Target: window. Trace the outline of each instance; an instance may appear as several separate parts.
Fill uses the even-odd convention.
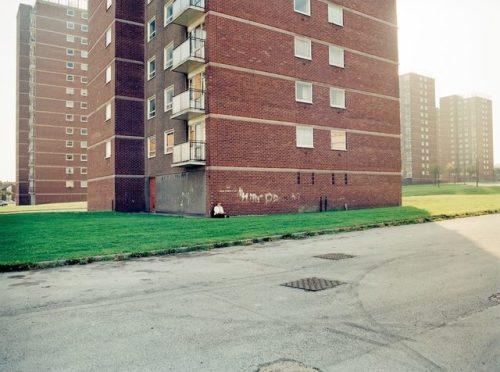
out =
[[[81,83],[86,84],[87,84],[88,80],[88,78],[83,76],[81,78]]]
[[[147,33],[147,40],[148,42],[152,40],[156,35],[156,19],[154,18],[148,22]]]
[[[88,106],[87,102],[81,102],[80,104],[80,108],[83,109],[87,109],[88,107]]]
[[[112,30],[111,28],[107,30],[105,36],[105,47],[107,47],[111,44],[112,40]]]
[[[87,162],[88,157],[87,156],[86,154],[81,154],[80,156],[80,160],[83,162]]]
[[[172,42],[171,44],[170,44],[164,48],[164,69],[168,69],[168,68],[172,67],[173,63],[173,53],[174,47]]]
[[[74,88],[66,88],[66,94],[71,95],[75,94],[74,93]]]
[[[66,114],[66,121],[74,121],[74,115],[70,114]]]
[[[294,0],[294,11],[300,13],[307,15],[310,15],[310,0]]]
[[[69,175],[74,174],[74,168],[72,167],[66,167],[66,174]]]
[[[313,128],[311,127],[307,127],[297,126],[296,129],[296,146],[299,147],[308,148],[312,148],[314,147],[313,136]]]
[[[344,25],[343,18],[343,10],[340,6],[333,4],[329,4],[328,7],[328,22],[339,26],[343,26]]]
[[[107,104],[106,102],[105,113],[105,121],[107,121],[111,119],[112,115],[112,106],[110,102],[108,102]]]
[[[73,154],[66,154],[65,159],[66,157],[66,161],[73,161],[74,159],[74,158]]]
[[[343,131],[331,130],[331,148],[332,150],[345,151],[347,150],[346,141],[346,132]]]
[[[111,157],[112,148],[111,141],[107,141],[105,145],[105,158],[107,159]]]
[[[87,174],[87,168],[85,167],[81,167],[80,170],[80,174],[85,175]]]
[[[66,101],[65,103],[65,107],[68,108],[74,108],[74,102],[72,101]]]
[[[172,22],[173,18],[173,3],[169,3],[164,6],[164,26],[166,26]]]
[[[66,127],[66,134],[73,134],[74,132],[73,128],[71,127]]]
[[[169,154],[173,153],[174,147],[174,130],[164,131],[164,152],[165,154]]]
[[[147,65],[147,79],[150,80],[154,78],[156,74],[156,58],[155,56],[148,60]]]
[[[83,51],[82,49],[81,53],[81,57],[84,58],[88,58],[88,53],[87,51]]]
[[[156,114],[156,97],[154,96],[147,99],[147,107],[148,113],[147,118],[150,119],[154,118]]]
[[[66,62],[66,68],[70,69],[74,69],[74,62]]]
[[[88,13],[86,12],[82,12],[81,14],[81,18],[84,19],[88,19]]]
[[[106,68],[105,75],[105,80],[106,84],[110,83],[112,78],[112,71],[111,66],[109,66]]]
[[[156,136],[152,136],[147,138],[147,144],[148,158],[152,158],[156,156]]]
[[[88,117],[84,115],[81,115],[80,120],[82,122],[86,122],[88,121]]]
[[[81,188],[87,188],[88,184],[87,181],[80,181]]]
[[[88,90],[86,89],[81,89],[81,96],[88,96]]]
[[[87,136],[88,134],[88,129],[86,128],[80,128],[80,134],[83,136]]]
[[[83,37],[82,36],[80,41],[82,45],[88,45],[88,38]]]
[[[344,50],[341,48],[334,46],[330,46],[329,49],[329,63],[330,65],[344,68]]]
[[[88,32],[88,27],[87,25],[83,25],[82,23],[81,27],[81,31],[84,32]]]
[[[174,90],[174,86],[172,85],[164,90],[164,111],[166,112],[172,109],[173,103]]]
[[[346,106],[345,101],[345,90],[341,89],[334,88],[330,88],[330,106],[332,107],[339,108],[343,108],[343,110]]]
[[[66,55],[70,56],[74,56],[75,52],[74,49],[69,48],[67,49],[66,50]]]
[[[66,188],[73,188],[74,186],[74,181],[70,180],[69,180],[67,181],[66,182]]]
[[[81,141],[80,143],[80,147],[83,148],[87,148],[87,141]]]
[[[106,0],[106,10],[108,10],[112,5],[112,0]]]
[[[66,81],[68,81],[73,82],[74,80],[74,75],[66,75]]]
[[[75,14],[74,10],[72,9],[67,9],[67,16],[74,16]]]
[[[303,38],[297,37],[295,37],[295,56],[301,58],[310,60],[312,57],[312,51],[311,40]]]
[[[74,36],[72,35],[66,35],[66,41],[69,42],[74,42]]]
[[[313,102],[312,89],[312,85],[311,83],[303,82],[296,82],[296,101],[298,102],[311,103]]]
[[[67,29],[75,29],[75,24],[72,22],[68,22],[66,23]]]

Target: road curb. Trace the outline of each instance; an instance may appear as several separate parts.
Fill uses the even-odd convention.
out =
[[[48,261],[33,263],[0,264],[0,272],[11,272],[33,270],[39,270],[74,265],[84,265],[97,262],[112,261],[124,261],[139,258],[171,255],[205,251],[235,246],[247,246],[255,244],[271,242],[281,240],[293,240],[304,239],[315,236],[367,230],[377,228],[417,224],[462,218],[472,217],[500,213],[500,210],[488,210],[490,211],[470,212],[458,214],[446,214],[382,222],[370,224],[350,226],[328,229],[316,230],[260,237],[251,239],[247,239],[227,241],[173,248],[140,252],[121,253],[109,255],[92,256],[74,259],[69,259]]]

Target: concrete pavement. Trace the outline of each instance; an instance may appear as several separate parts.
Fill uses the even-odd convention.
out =
[[[500,369],[500,303],[488,297],[500,291],[500,214],[480,217],[319,237],[297,241],[282,241],[247,247],[228,248],[204,253],[121,262],[112,262],[40,271],[0,274],[0,371],[6,371],[126,371],[256,371],[262,366],[284,359],[290,372],[294,361],[324,371],[491,371]],[[342,286],[318,292],[310,292],[284,287],[283,283],[307,277],[317,277],[345,282]],[[357,257],[338,261],[324,260],[314,256],[328,253],[348,253]]]

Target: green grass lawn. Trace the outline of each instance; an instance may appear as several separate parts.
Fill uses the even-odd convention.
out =
[[[181,247],[248,239],[302,232],[325,230],[402,220],[408,220],[435,215],[485,211],[490,210],[500,210],[500,188],[485,188],[471,192],[469,188],[451,186],[447,189],[443,186],[438,190],[429,186],[410,186],[403,191],[405,195],[425,194],[425,196],[404,196],[403,207],[359,210],[262,216],[235,217],[224,220],[200,218],[187,218],[145,214],[95,213],[40,213],[0,214],[0,264],[29,263],[62,259],[74,259],[101,255],[171,249]],[[446,195],[442,195],[443,190],[448,190]]]

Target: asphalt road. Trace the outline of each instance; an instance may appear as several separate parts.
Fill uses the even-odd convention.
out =
[[[256,371],[264,365],[283,359],[282,369],[267,367],[266,371],[297,371],[313,369],[293,368],[294,361],[325,371],[500,371],[500,299],[488,298],[500,290],[500,214],[480,217],[327,236],[297,241],[283,241],[247,247],[227,248],[207,253],[88,265],[41,271],[0,274],[0,371]],[[346,282],[338,287],[317,292],[309,292],[280,285],[306,277],[317,277]],[[329,253],[347,253],[357,257],[336,261],[313,257]]]

